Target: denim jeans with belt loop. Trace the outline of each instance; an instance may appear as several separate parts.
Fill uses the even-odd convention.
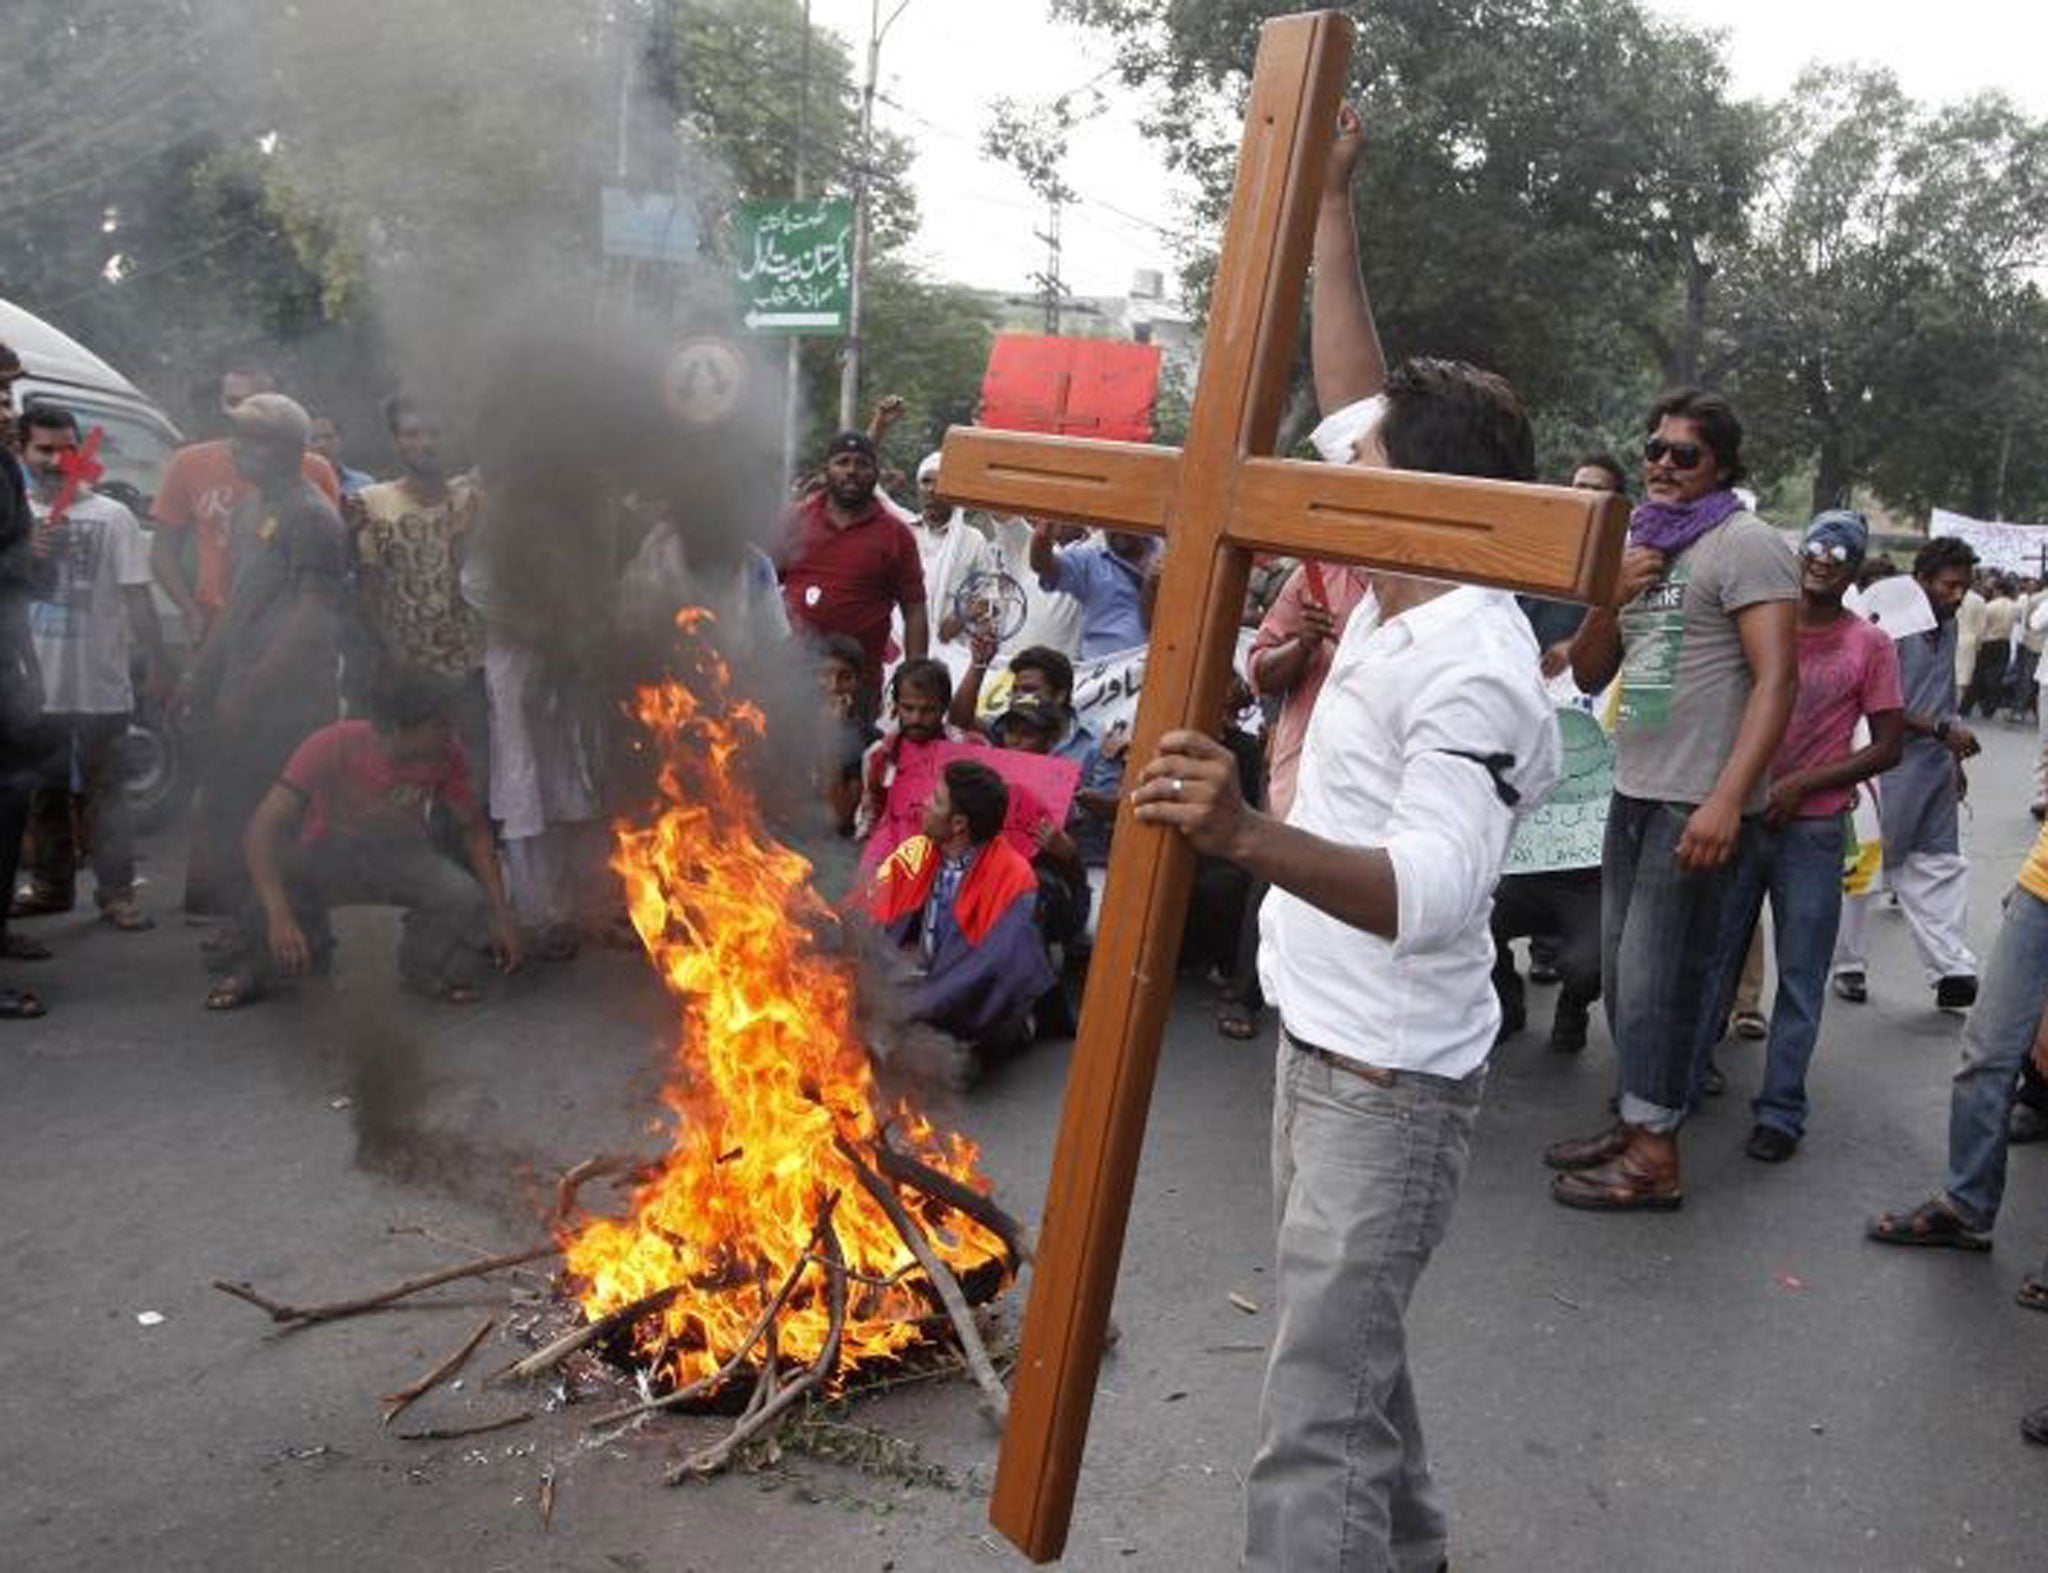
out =
[[[1744,818],[1733,857],[1714,869],[1693,872],[1678,865],[1676,850],[1694,805],[1616,795],[1612,799],[1603,850],[1603,997],[1620,1070],[1620,1116],[1627,1123],[1665,1134],[1678,1129],[1693,1098],[1696,1043],[1722,941],[1724,913],[1742,861],[1752,854],[1761,821]]]
[[[1273,1182],[1278,1225],[1275,1332],[1260,1407],[1260,1441],[1247,1481],[1246,1566],[1267,1573],[1404,1573],[1437,1568],[1443,1556],[1447,1520],[1429,1469],[1406,1348],[1403,1318],[1418,1279],[1449,1225],[1484,1087],[1484,1066],[1458,1081],[1416,1072],[1354,1068],[1299,1047],[1282,1028],[1278,1051],[1273,1129]]]

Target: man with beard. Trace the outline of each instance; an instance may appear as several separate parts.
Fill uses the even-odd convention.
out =
[[[439,418],[400,394],[387,401],[384,413],[402,472],[396,480],[366,486],[350,503],[360,606],[382,666],[397,665],[436,677],[448,684],[454,723],[474,780],[489,780],[487,708],[484,681],[484,631],[481,617],[460,595],[461,572],[475,537],[482,498],[471,477],[447,477],[441,458]]]
[[[1968,865],[1960,849],[1958,816],[1965,783],[1961,766],[1982,747],[1957,717],[1956,651],[1960,608],[1970,588],[1975,551],[1959,538],[1941,537],[1920,548],[1912,570],[1936,617],[1934,629],[1896,639],[1905,709],[1906,743],[1900,763],[1880,779],[1885,875],[1907,919],[1940,1009],[1964,1009],[1976,1001],[1976,961],[1967,943]],[[1862,983],[1860,968],[1844,977]]]
[[[962,591],[988,568],[993,551],[986,537],[968,521],[966,512],[940,498],[935,491],[941,456],[935,452],[923,459],[916,474],[921,508],[911,527],[920,555],[931,621],[935,630],[931,653],[946,664],[957,685],[971,663],[971,632],[959,607]]]
[[[204,741],[204,769],[186,901],[187,911],[228,914],[241,910],[247,887],[241,837],[251,815],[300,741],[337,716],[337,626],[347,567],[346,537],[338,514],[302,469],[311,422],[302,407],[283,395],[259,392],[241,401],[233,411],[230,451],[237,471],[252,488],[233,511],[226,548],[234,571],[217,626],[186,678],[184,699]]]
[[[824,487],[796,504],[782,520],[780,569],[784,602],[792,623],[817,635],[847,634],[861,643],[866,664],[863,687],[878,694],[889,641],[892,612],[901,612],[905,658],[924,658],[929,644],[926,590],[918,547],[909,529],[886,509],[877,495],[878,470],[875,446],[866,434],[845,430],[828,443]]]
[[[1571,666],[1581,692],[1600,693],[1619,675],[1614,776],[1602,858],[1602,990],[1622,1075],[1617,1121],[1593,1137],[1556,1142],[1544,1154],[1561,1205],[1608,1212],[1676,1209],[1683,1199],[1678,1132],[1695,1100],[1695,1034],[1710,1004],[1707,993],[1736,869],[1761,832],[1767,769],[1783,737],[1797,690],[1796,629],[1800,571],[1781,537],[1741,501],[1743,427],[1727,400],[1693,387],[1667,393],[1645,421],[1645,501],[1632,512],[1629,539],[1612,605],[1590,609],[1571,647]]]

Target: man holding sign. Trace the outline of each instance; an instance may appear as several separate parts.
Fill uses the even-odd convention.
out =
[[[1037,919],[1039,883],[1029,861],[1003,838],[1011,797],[1003,779],[987,765],[969,758],[948,762],[925,807],[919,834],[903,842],[878,869],[864,902],[869,915],[894,942],[911,972],[903,1004],[907,1019],[936,1027],[962,1044],[951,1071],[957,1086],[972,1084],[985,1060],[1028,1039],[1032,1006],[1055,981]]]

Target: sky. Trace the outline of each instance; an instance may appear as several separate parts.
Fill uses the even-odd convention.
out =
[[[1176,272],[1173,240],[1185,234],[1191,189],[1167,174],[1159,151],[1137,129],[1144,108],[1107,73],[1113,53],[1102,37],[1049,19],[1045,0],[909,0],[884,36],[876,123],[908,136],[918,151],[914,180],[924,221],[913,257],[937,278],[1032,293],[1031,274],[1043,267],[1045,211],[1014,172],[980,153],[981,134],[1000,95],[1035,104],[1096,83],[1109,95],[1105,112],[1075,133],[1066,177],[1083,199],[1063,220],[1063,275],[1074,294],[1123,294],[1140,268]],[[1810,60],[1850,61],[1891,67],[1910,95],[1931,102],[1954,101],[1986,87],[2003,88],[2035,114],[2048,117],[2048,7],[2037,0],[1950,0],[1936,8],[1920,0],[1714,0],[1710,25],[1724,32],[1739,96],[1780,96]],[[849,39],[858,77],[870,24],[871,0],[812,0],[814,20]],[[1678,21],[1702,21],[1700,5],[1646,0],[1652,11]],[[885,19],[897,0],[883,0]]]

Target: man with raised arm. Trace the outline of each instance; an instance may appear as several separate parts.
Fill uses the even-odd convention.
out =
[[[1341,635],[1304,741],[1294,803],[1284,823],[1245,806],[1231,753],[1196,731],[1170,731],[1137,777],[1136,814],[1273,885],[1262,915],[1261,975],[1280,1016],[1273,1134],[1279,1302],[1247,1495],[1246,1567],[1340,1573],[1442,1567],[1447,1524],[1428,1463],[1405,1349],[1404,1310],[1447,1225],[1463,1172],[1499,1015],[1491,984],[1490,900],[1518,814],[1543,801],[1555,779],[1558,735],[1528,623],[1508,594],[1377,573]],[[1361,148],[1359,119],[1344,110],[1316,233],[1312,351],[1325,458],[1510,480],[1534,477],[1534,436],[1517,398],[1500,378],[1459,363],[1420,359],[1385,372],[1357,260],[1348,185]]]

